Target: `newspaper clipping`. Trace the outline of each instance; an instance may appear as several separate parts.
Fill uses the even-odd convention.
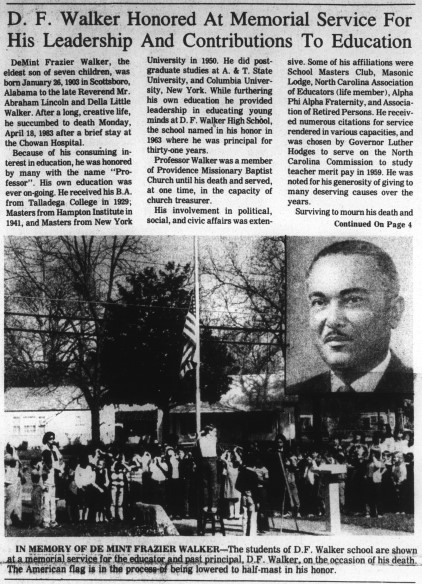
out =
[[[1,67],[2,71],[1,202],[2,399],[0,413],[4,482],[0,547],[1,581],[180,581],[421,583],[420,494],[413,460],[420,457],[420,438],[415,419],[422,406],[418,393],[422,346],[421,321],[420,221],[421,91],[420,65],[422,12],[415,2],[139,2],[10,1],[2,3]]]

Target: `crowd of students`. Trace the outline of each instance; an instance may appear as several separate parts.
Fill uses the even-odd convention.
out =
[[[351,442],[343,443],[339,437],[333,437],[326,448],[293,449],[289,458],[289,464],[294,470],[295,480],[300,504],[295,511],[304,515],[323,515],[325,511],[324,506],[324,478],[317,471],[324,464],[342,464],[345,471],[337,476],[340,496],[340,508],[343,513],[371,517],[381,517],[384,513],[412,514],[414,510],[414,474],[413,441],[410,434],[398,431],[395,438],[389,430],[383,435],[376,431],[370,440],[366,440],[363,433],[355,432]]]
[[[272,445],[251,442],[242,446],[218,447],[215,484],[216,506],[208,509],[230,519],[243,519],[245,535],[253,533],[246,523],[252,519],[258,531],[266,532],[274,512],[297,517],[324,516],[324,477],[318,472],[322,464],[343,464],[342,471],[338,476],[341,511],[345,513],[378,517],[386,513],[413,513],[413,448],[411,434],[399,432],[393,437],[389,431],[383,435],[376,432],[370,440],[357,432],[349,442],[334,437],[322,447],[291,444],[280,434]],[[65,463],[51,436],[40,456],[31,461],[33,523],[37,526],[52,527],[56,525],[56,500],[65,499],[68,522],[99,522],[136,520],[136,504],[140,502],[161,505],[171,518],[198,517],[206,498],[204,494],[203,463],[199,450],[164,444],[139,445],[123,448],[115,445],[99,448],[81,446],[78,455],[67,457]],[[7,452],[6,472],[15,485],[19,482],[17,476],[21,471],[17,455]],[[11,523],[9,502],[5,523]]]
[[[170,515],[189,515],[192,496],[191,478],[194,474],[194,465],[192,454],[180,448],[164,447],[156,445],[151,448],[136,447],[127,452],[116,446],[110,446],[106,448],[80,447],[78,457],[69,457],[60,472],[56,474],[56,499],[64,499],[66,503],[67,520],[71,522],[101,522],[131,520],[136,517],[136,503],[141,502],[162,505]],[[54,526],[55,522],[46,522],[43,509],[44,499],[43,462],[40,458],[32,461],[32,505],[35,524],[45,527]]]

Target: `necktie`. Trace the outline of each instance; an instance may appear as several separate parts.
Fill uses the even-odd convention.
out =
[[[337,391],[342,393],[346,393],[355,392],[354,388],[349,384],[345,384],[345,385],[339,387]]]

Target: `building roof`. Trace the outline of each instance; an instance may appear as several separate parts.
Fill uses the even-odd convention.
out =
[[[220,398],[219,402],[212,404],[205,402],[201,402],[201,409],[202,413],[224,413],[245,412],[272,411],[282,406],[284,395],[284,371],[278,373],[266,374],[232,375],[229,390]],[[190,413],[195,411],[195,404],[187,404],[185,405],[179,405],[171,409],[171,413]]]
[[[227,413],[242,412],[246,410],[234,407],[226,406],[218,402],[211,404],[207,402],[201,402],[201,413]],[[195,403],[191,403],[187,404],[183,404],[176,406],[171,409],[172,414],[194,413],[196,408]]]
[[[51,386],[47,387],[14,387],[5,390],[5,394],[4,405],[5,411],[51,411],[74,410],[89,410],[88,405],[80,389],[75,386]]]

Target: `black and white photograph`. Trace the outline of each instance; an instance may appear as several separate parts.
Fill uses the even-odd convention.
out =
[[[10,238],[6,239],[5,278],[5,418],[7,426],[5,508],[6,531],[10,535],[52,536],[123,535],[261,535],[338,533],[386,535],[413,531],[413,374],[411,368],[411,328],[408,316],[411,281],[395,262],[379,241],[273,237],[247,238],[143,237]],[[411,259],[411,240],[403,239],[391,248]]]
[[[254,535],[258,532],[279,534],[299,512],[297,492],[289,482],[295,471],[287,455],[292,444],[292,421],[283,404],[285,377],[285,239],[280,237],[242,238],[148,237],[84,237],[9,237],[5,242],[5,414],[7,440],[6,449],[5,525],[9,536],[166,535]]]
[[[286,393],[293,401],[297,441],[308,452],[309,468],[312,473],[317,460],[344,465],[344,472],[330,479],[337,483],[341,521],[365,525],[374,534],[380,534],[387,529],[406,532],[413,530],[414,496],[414,431],[412,349],[412,241],[408,238],[350,238],[295,237],[287,239],[287,308]],[[313,514],[320,512],[316,487],[307,486],[306,508]]]

